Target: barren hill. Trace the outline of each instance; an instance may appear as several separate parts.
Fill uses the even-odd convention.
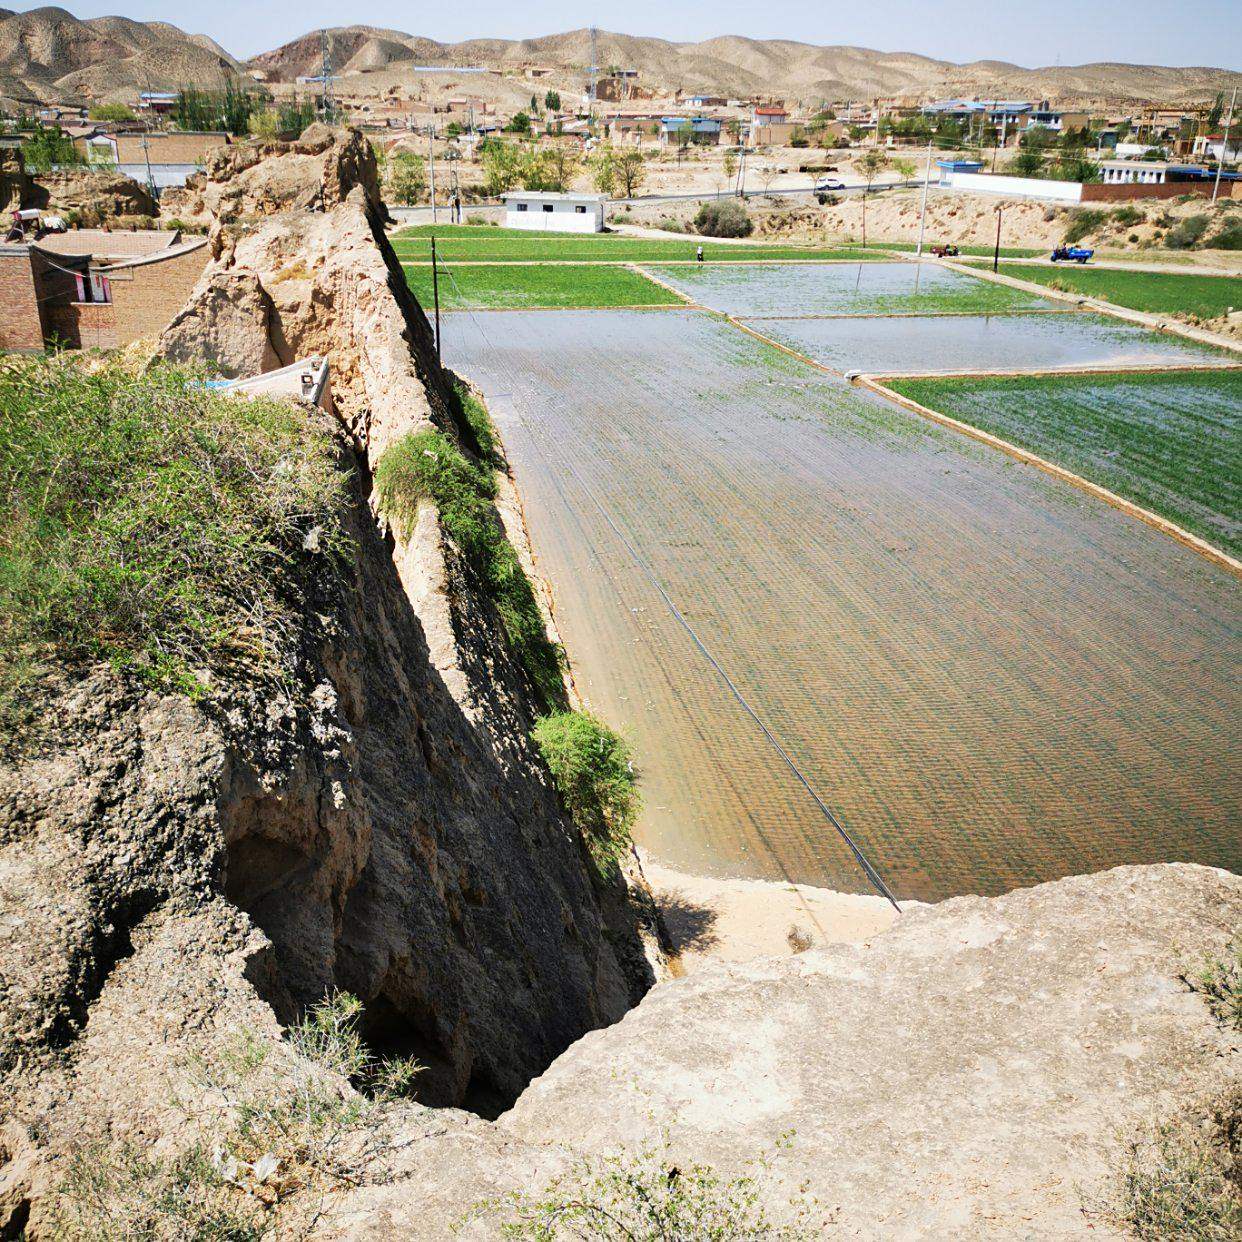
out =
[[[63,9],[48,6],[23,13],[0,10],[0,96],[20,101],[76,102],[122,100],[131,103],[138,90],[193,85],[215,88],[241,72],[237,61],[205,35],[189,35],[167,22],[140,23],[119,16],[80,20]]]
[[[1172,103],[1201,102],[1236,84],[1242,84],[1242,73],[1207,67],[1183,68],[1107,63],[1029,69],[996,60],[957,64],[910,53],[885,53],[863,48],[724,36],[697,43],[684,43],[599,31],[596,54],[599,65],[638,69],[644,85],[664,92],[679,89],[723,94],[764,95],[808,102],[827,99],[954,94],[993,94],[1110,104],[1150,100]],[[342,75],[377,74],[389,85],[395,76],[411,79],[414,64],[510,68],[535,64],[550,67],[557,86],[582,88],[591,59],[590,31],[584,29],[519,41],[478,39],[450,45],[396,31],[365,26],[347,26],[328,32],[333,69]],[[319,72],[320,39],[317,31],[258,56],[248,63],[275,81],[291,81],[301,74]]]

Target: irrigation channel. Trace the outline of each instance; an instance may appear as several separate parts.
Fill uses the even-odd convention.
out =
[[[938,302],[909,305],[910,264],[891,272],[820,268],[657,272],[711,309],[451,313],[444,318],[444,360],[484,390],[522,490],[539,568],[551,583],[579,687],[594,708],[631,736],[642,769],[645,809],[638,835],[657,857],[684,869],[869,891],[867,877],[693,644],[626,545],[632,546],[900,897],[932,900],[966,892],[989,892],[1116,864],[1176,859],[1242,868],[1242,787],[1237,760],[1239,578],[1231,571],[1078,489],[773,348],[722,316],[788,316],[751,325],[841,369],[919,370],[939,356],[944,366],[1107,365],[1220,361],[1196,347],[1080,314],[805,320],[807,313],[834,314],[970,309],[956,282],[934,274]]]

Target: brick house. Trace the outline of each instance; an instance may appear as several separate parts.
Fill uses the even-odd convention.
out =
[[[67,348],[118,348],[138,339],[157,336],[185,302],[211,257],[206,237],[183,239],[177,232],[106,232],[102,230],[78,230],[0,249],[0,349],[37,350],[54,341]]]

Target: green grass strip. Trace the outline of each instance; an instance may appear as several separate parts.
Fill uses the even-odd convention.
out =
[[[549,640],[534,591],[495,511],[496,485],[489,464],[476,465],[441,431],[430,429],[408,434],[385,451],[376,467],[375,480],[382,510],[412,530],[420,502],[430,498],[437,506],[443,527],[493,600],[512,652],[532,684],[544,712],[564,709],[563,656],[558,646]]]
[[[1221,370],[1165,373],[888,380],[891,389],[928,407],[1000,437],[1052,461],[1172,521],[1232,555],[1242,555],[1242,435],[1238,435],[1242,399],[1242,370]]]
[[[49,669],[109,661],[157,687],[200,696],[211,680],[266,684],[287,679],[289,653],[306,608],[303,566],[312,541],[333,573],[349,545],[341,524],[346,482],[331,435],[289,400],[243,400],[210,391],[192,373],[162,365],[140,374],[118,361],[86,366],[77,354],[33,359],[6,358],[0,366],[0,710],[0,739],[13,727],[34,723],[43,699],[38,688]]]
[[[701,244],[706,262],[718,261],[829,260],[834,259],[892,261],[880,252],[849,248],[829,248],[750,243],[727,244],[692,235],[653,239],[607,234],[585,235],[542,234],[519,230],[466,226],[427,225],[410,228],[393,235],[392,243],[399,258],[413,262],[430,262],[430,239],[433,232],[437,240],[437,257],[445,262],[559,261],[585,263],[652,262],[695,259],[697,249]]]
[[[1001,263],[1001,274],[1068,292],[1106,300],[1120,306],[1152,314],[1191,314],[1204,319],[1216,318],[1226,313],[1229,307],[1242,308],[1242,280],[1233,277],[1088,268],[1067,265],[1055,267]]]
[[[655,306],[679,304],[675,295],[639,274],[623,267],[486,265],[446,267],[440,270],[439,291],[441,309],[532,308],[589,308],[619,306]],[[422,306],[429,312],[433,304],[432,268],[406,265],[404,270],[409,287]]]

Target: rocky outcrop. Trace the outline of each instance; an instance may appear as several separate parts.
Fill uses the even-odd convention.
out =
[[[290,569],[306,602],[302,630],[288,637],[289,686],[275,694],[218,685],[205,705],[143,691],[106,667],[64,680],[50,715],[57,727],[37,752],[0,767],[0,1087],[22,1156],[0,1170],[0,1194],[40,1221],[39,1191],[70,1147],[100,1138],[169,1143],[177,1125],[167,1085],[189,1056],[241,1027],[278,1038],[278,1025],[339,988],[363,1001],[362,1036],[377,1053],[412,1055],[424,1066],[418,1097],[435,1106],[462,1105],[490,1116],[509,1105],[530,1079],[585,1031],[619,1018],[650,986],[653,971],[624,889],[598,878],[531,742],[533,690],[508,648],[494,604],[445,537],[431,505],[398,543],[375,519],[368,489],[376,455],[404,432],[434,425],[457,434],[425,319],[406,289],[362,180],[343,200],[327,211],[285,212],[248,231],[213,230],[214,262],[160,344],[164,355],[246,374],[317,352],[331,359],[334,412],[318,413],[337,435],[352,494],[346,526],[355,552],[344,579],[327,573],[314,546]],[[351,139],[311,134],[296,158],[330,162],[344,195]]]
[[[72,213],[78,227],[102,227],[108,224],[142,227],[142,221],[149,221],[159,213],[159,207],[147,189],[125,174],[103,171],[66,169],[40,174],[32,178],[25,205],[63,213]]]
[[[575,1043],[492,1127],[459,1125],[429,1136],[407,1163],[409,1180],[360,1192],[341,1205],[335,1236],[432,1238],[448,1216],[508,1188],[535,1188],[576,1160],[665,1141],[669,1166],[703,1163],[736,1173],[772,1155],[764,1193],[778,1217],[798,1190],[820,1202],[830,1237],[1031,1239],[1111,1236],[1109,1224],[1082,1209],[1098,1201],[1124,1137],[1136,1126],[1239,1084],[1239,1040],[1178,977],[1207,953],[1221,955],[1242,918],[1242,878],[1192,864],[1126,868],[1049,883],[996,898],[962,898],[912,910],[869,942],[714,969],[659,985],[623,1021]],[[468,1236],[495,1237],[502,1214],[485,1216]],[[776,1153],[779,1138],[791,1131],[789,1148]]]
[[[166,191],[160,205],[165,217],[206,226],[287,212],[328,211],[346,200],[356,188],[361,189],[366,208],[382,217],[384,210],[373,149],[359,131],[336,129],[318,123],[309,127],[297,141],[236,142],[216,149],[207,158],[203,171],[190,177],[183,188]]]

